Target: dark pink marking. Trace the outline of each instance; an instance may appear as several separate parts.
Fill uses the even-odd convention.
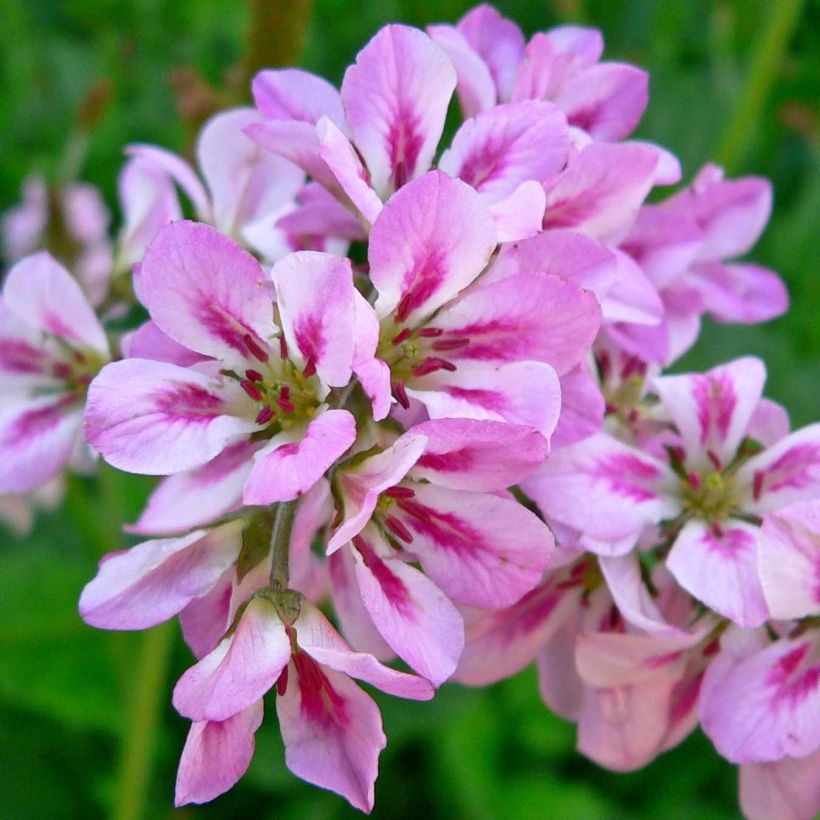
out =
[[[17,419],[9,428],[3,440],[3,446],[26,446],[30,441],[46,434],[59,425],[64,416],[64,410],[77,403],[76,398],[71,394],[64,396],[54,403],[47,406],[28,411],[20,415]]]
[[[816,662],[806,668],[801,669],[812,646],[812,642],[807,640],[778,659],[766,679],[766,684],[776,689],[772,694],[772,701],[786,701],[792,708],[816,692],[820,679],[820,663]]]
[[[723,538],[725,534],[724,531],[717,521],[712,521],[710,525],[710,529],[713,535],[717,538]]]
[[[22,340],[4,338],[0,338],[0,369],[15,373],[43,373],[46,353]]]
[[[299,452],[299,444],[295,442],[291,442],[280,446],[274,451],[278,457],[282,458],[292,456]]]
[[[446,387],[447,393],[454,398],[461,399],[480,406],[488,410],[501,414],[508,408],[507,396],[499,392],[487,389],[465,388],[450,385]]]
[[[287,664],[283,669],[276,683],[276,689],[279,696],[283,696],[286,694],[288,682],[288,668]]]
[[[405,341],[411,334],[412,332],[409,327],[405,327],[396,335],[391,339],[391,345],[398,345]]]
[[[54,335],[72,339],[76,337],[73,328],[63,321],[62,317],[51,312],[46,312],[43,317],[43,325],[45,330]]]
[[[403,499],[398,503],[399,508],[411,515],[421,520],[428,521],[430,520],[428,509],[422,505],[414,501],[407,499]]]
[[[313,376],[316,372],[316,360],[314,356],[310,356],[307,360],[307,362],[301,374],[306,378]]]
[[[472,452],[467,448],[462,449],[440,454],[428,453],[424,453],[417,462],[417,466],[442,472],[466,472],[475,467],[476,460]]]
[[[518,134],[509,137],[507,134],[497,135],[490,134],[483,144],[474,147],[472,152],[465,158],[459,171],[458,176],[477,190],[481,190],[480,186],[504,175],[509,163],[511,146]]]
[[[404,618],[415,619],[415,608],[408,590],[403,581],[393,573],[381,558],[360,537],[356,542],[356,546],[362,556],[365,564],[377,581],[385,597],[392,607],[398,611]]]
[[[245,440],[228,447],[216,457],[192,473],[191,477],[197,485],[210,485],[218,482],[247,462],[252,452]]]
[[[687,477],[687,481],[692,488],[696,490],[701,487],[701,482],[700,475],[696,472],[690,472]]]
[[[653,669],[668,665],[678,659],[682,655],[682,651],[674,651],[661,655],[648,658],[645,662],[646,666]]]
[[[759,500],[762,492],[764,480],[764,474],[760,471],[755,471],[753,475],[753,498],[756,502]]]
[[[482,532],[474,528],[465,520],[452,513],[439,511],[415,501],[399,503],[405,511],[411,505],[422,514],[411,513],[411,517],[405,519],[409,528],[427,538],[441,548],[452,552],[460,556],[474,556],[481,552],[496,552],[494,546],[486,541]]]
[[[223,308],[204,298],[195,306],[194,317],[210,334],[245,356],[250,347],[247,343],[247,339],[253,340],[253,335],[250,329],[238,318],[230,314]]]
[[[635,455],[625,454],[613,454],[599,460],[593,475],[606,480],[614,492],[624,497],[639,502],[649,501],[657,498],[657,493],[645,485],[658,478],[658,470],[654,466],[643,461]]]
[[[438,248],[428,248],[424,258],[414,265],[405,273],[402,284],[403,295],[396,312],[397,321],[403,322],[413,310],[424,304],[441,286],[446,279],[448,272],[444,265],[445,257]]]
[[[621,369],[621,378],[625,380],[635,373],[645,377],[647,367],[646,363],[635,356],[626,356]]]
[[[697,413],[700,426],[700,441],[702,445],[706,444],[713,425],[721,441],[727,437],[732,418],[737,405],[737,398],[732,381],[725,372],[708,376],[693,376],[692,389],[693,397],[697,406]]]
[[[245,380],[241,380],[239,383],[244,392],[254,401],[261,401],[263,398],[263,394],[253,382]]]
[[[303,317],[294,327],[294,332],[298,349],[307,360],[319,360],[325,353],[327,343],[321,318],[312,314]]]
[[[794,489],[803,489],[810,486],[820,480],[820,444],[812,442],[796,445],[785,452],[767,468],[761,471],[763,478],[761,484],[761,494],[764,488],[771,492],[787,488]]]
[[[192,422],[209,423],[212,419],[223,407],[223,403],[220,397],[197,385],[185,384],[178,384],[177,386],[155,394],[154,401],[157,410],[179,419]]]
[[[605,110],[606,99],[602,98],[597,100],[594,100],[587,105],[571,113],[568,117],[569,124],[585,131],[589,132],[594,125],[598,122]]]
[[[713,450],[709,449],[707,452],[707,456],[714,467],[718,471],[722,471],[723,466],[721,461],[717,455]]]
[[[288,348],[286,340],[283,333],[279,338],[279,343],[280,359],[288,359]]]
[[[753,544],[752,536],[742,529],[734,529],[724,530],[713,521],[711,532],[703,533],[701,540],[713,551],[721,553],[723,557],[733,560]]]
[[[301,712],[306,719],[318,724],[325,730],[336,728],[344,729],[348,727],[350,721],[344,698],[337,693],[319,665],[303,651],[296,651],[292,657],[298,676],[298,682],[301,699]]]
[[[672,690],[669,715],[671,727],[680,723],[693,711],[697,704],[703,676],[702,672],[691,677],[684,677],[676,683]]]
[[[412,543],[414,539],[411,531],[398,519],[391,515],[385,517],[385,524],[389,530],[402,540],[408,543]]]
[[[413,178],[423,141],[423,136],[419,130],[419,122],[416,113],[400,102],[390,126],[387,138],[388,153],[393,171],[393,180],[395,189],[402,187],[409,179]]]

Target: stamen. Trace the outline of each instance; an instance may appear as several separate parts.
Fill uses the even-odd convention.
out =
[[[261,401],[263,398],[263,394],[256,385],[249,381],[245,380],[241,380],[239,383],[242,388],[250,398],[256,401]]]
[[[384,490],[382,494],[387,497],[393,498],[404,499],[414,498],[415,492],[412,488],[397,485]]]
[[[262,362],[267,362],[269,359],[269,355],[251,335],[248,333],[243,336],[243,339],[250,353],[258,360]]]
[[[700,475],[696,472],[692,472],[687,475],[687,480],[691,487],[696,490],[701,487],[701,480]]]
[[[457,338],[455,339],[449,339],[436,341],[432,345],[432,349],[439,351],[448,351],[460,349],[469,345],[470,341],[469,338]]]
[[[247,379],[253,382],[262,382],[264,379],[263,375],[258,371],[251,369],[247,369],[245,372]]]
[[[449,361],[438,357],[428,357],[412,370],[412,375],[419,377],[424,376],[442,369],[451,372],[457,369],[456,365]]]
[[[717,471],[722,471],[723,467],[722,462],[714,451],[710,449],[711,450],[707,450],[707,456],[711,462],[714,466]]]
[[[395,336],[391,340],[391,345],[398,345],[405,341],[411,334],[412,332],[409,327],[405,327]]]
[[[286,694],[288,682],[288,666],[286,665],[282,670],[278,679],[277,678],[276,686],[277,692],[279,696],[283,696]]]
[[[365,552],[369,551],[369,546],[362,536],[358,534],[352,538],[352,542],[357,549],[361,552]]]
[[[405,409],[409,409],[410,405],[410,401],[407,395],[403,381],[398,381],[392,385],[392,390],[394,395],[401,406]]]
[[[760,471],[755,471],[753,478],[753,497],[755,501],[758,501],[762,493],[764,480],[764,474]]]
[[[402,522],[392,516],[386,516],[385,523],[388,529],[405,542],[412,543],[414,539],[412,534]]]
[[[285,400],[290,400],[290,387],[286,385],[283,385],[280,390],[280,397]]]
[[[274,416],[274,410],[269,406],[265,406],[258,414],[255,420],[256,424],[263,425],[270,421]]]
[[[288,358],[288,348],[286,340],[283,333],[279,338],[279,344],[280,358],[284,360]]]
[[[287,399],[280,397],[276,399],[276,404],[286,413],[293,413],[295,409],[294,403]]]
[[[713,521],[710,526],[711,531],[714,536],[718,538],[722,538],[725,534],[723,529],[718,523]]]
[[[62,362],[56,362],[52,368],[52,372],[55,377],[62,379],[67,379],[71,377],[73,371],[70,365]]]
[[[412,293],[406,293],[400,301],[396,309],[396,318],[399,322],[403,322],[409,314],[412,306]]]
[[[433,327],[427,327],[416,330],[418,336],[426,338],[430,338],[437,337],[443,335],[444,331],[442,329]]]
[[[399,508],[416,518],[423,521],[428,522],[432,520],[427,509],[417,502],[407,499],[401,499],[398,503]]]
[[[306,378],[313,376],[316,372],[316,362],[314,356],[310,356],[301,374]]]

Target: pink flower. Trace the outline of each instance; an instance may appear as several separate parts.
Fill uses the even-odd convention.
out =
[[[177,784],[176,803],[205,802],[231,787],[241,777],[253,753],[253,734],[261,723],[261,697],[276,685],[279,723],[286,751],[286,763],[296,776],[345,796],[355,807],[368,812],[372,809],[379,754],[386,743],[377,706],[350,678],[360,679],[390,694],[421,701],[432,697],[433,687],[425,680],[384,667],[371,655],[353,652],[317,608],[297,598],[272,597],[254,597],[242,615],[235,631],[182,676],[174,691],[174,706],[194,722],[182,756]]]
[[[326,400],[331,387],[345,387],[351,378],[354,347],[354,291],[349,261],[311,251],[293,254],[275,265],[272,274],[277,302],[258,262],[231,240],[206,226],[180,221],[164,228],[152,243],[135,280],[136,290],[157,328],[173,342],[207,360],[188,366],[149,359],[131,358],[106,366],[90,387],[84,426],[90,443],[113,465],[133,472],[170,475],[203,466],[231,447],[231,472],[241,477],[245,504],[262,504],[293,499],[307,491],[353,442],[356,435],[354,417],[346,410],[330,408]],[[243,459],[254,463],[247,474],[240,468]],[[314,292],[323,292],[323,300],[315,300]]]
[[[19,261],[9,272],[0,295],[0,389],[3,395],[3,405],[0,411],[0,494],[25,492],[35,489],[57,476],[83,442],[80,431],[84,400],[89,382],[109,356],[108,342],[104,330],[78,284],[64,268],[45,251]]]

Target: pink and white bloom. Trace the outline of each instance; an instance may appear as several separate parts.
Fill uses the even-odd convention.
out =
[[[205,802],[231,787],[246,769],[253,751],[253,734],[261,723],[261,697],[275,686],[278,694],[276,704],[288,767],[296,776],[345,796],[355,807],[368,812],[372,809],[379,754],[386,742],[377,705],[351,679],[358,679],[396,696],[417,700],[429,699],[435,690],[426,680],[384,667],[372,655],[354,652],[317,608],[303,600],[295,599],[296,614],[281,608],[290,605],[275,597],[255,596],[242,614],[234,632],[182,676],[174,690],[174,704],[180,713],[194,721],[181,761],[176,803]]]
[[[7,274],[0,297],[0,389],[3,399],[0,415],[0,494],[28,492],[55,478],[83,444],[81,429],[83,406],[89,382],[110,356],[106,334],[81,288],[64,267],[45,251],[19,261]]]
[[[244,504],[262,504],[291,500],[308,491],[356,438],[355,418],[346,410],[330,408],[326,401],[331,387],[345,387],[351,379],[354,348],[354,292],[350,262],[323,253],[300,252],[278,262],[271,274],[277,295],[256,259],[211,227],[180,221],[164,228],[152,243],[135,279],[136,290],[158,329],[178,345],[207,359],[190,366],[134,357],[108,365],[91,385],[84,426],[90,443],[113,465],[136,473],[171,475],[203,466],[232,446],[248,443],[243,458],[254,461],[247,475],[235,465],[232,474],[241,484]],[[322,301],[314,298],[316,291],[324,294]]]

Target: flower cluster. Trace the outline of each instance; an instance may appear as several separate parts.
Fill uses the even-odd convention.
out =
[[[149,540],[106,558],[79,600],[83,619],[104,629],[143,629],[177,616],[196,661],[175,686],[173,706],[192,723],[179,768],[176,803],[207,802],[233,786],[249,765],[265,704],[275,705],[289,769],[369,812],[384,735],[378,709],[356,680],[399,697],[423,701],[447,680],[486,685],[537,662],[543,699],[557,713],[578,723],[578,751],[612,770],[640,768],[701,725],[721,755],[741,766],[741,802],[748,817],[813,816],[820,798],[820,423],[791,433],[784,409],[763,397],[765,367],[748,356],[701,374],[664,374],[696,340],[703,315],[721,322],[756,323],[783,314],[789,298],[777,274],[742,260],[768,221],[772,192],[762,178],[727,179],[712,165],[670,196],[656,190],[680,182],[679,162],[659,146],[628,139],[647,105],[647,74],[631,65],[600,61],[603,41],[595,30],[566,26],[526,39],[490,6],[479,6],[454,26],[386,26],[365,46],[337,88],[300,69],[264,70],[253,81],[255,107],[221,112],[203,127],[197,149],[198,169],[158,146],[132,145],[119,185],[124,222],[110,271],[115,278],[133,274],[133,293],[151,318],[121,338],[106,332],[74,277],[45,251],[14,265],[0,296],[0,494],[25,494],[55,478],[88,447],[119,470],[162,477],[131,531]],[[454,93],[465,117],[447,146],[439,145]],[[182,220],[181,191],[197,221]],[[398,657],[408,672],[385,665]]]

